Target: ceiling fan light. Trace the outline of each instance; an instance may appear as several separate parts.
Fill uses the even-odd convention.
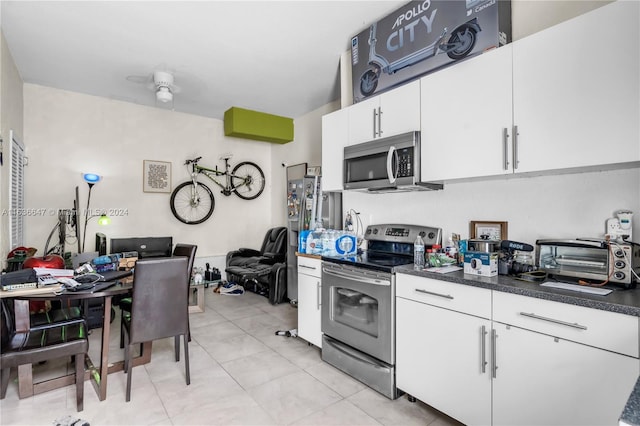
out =
[[[173,96],[171,92],[168,87],[159,87],[157,91],[156,92],[156,97],[157,101],[164,103],[172,102]]]

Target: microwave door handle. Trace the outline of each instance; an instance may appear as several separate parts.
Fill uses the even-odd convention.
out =
[[[396,150],[395,146],[391,146],[389,149],[387,156],[387,175],[388,179],[391,184],[394,184],[396,180],[396,172],[395,174],[396,165],[394,162],[395,150]]]

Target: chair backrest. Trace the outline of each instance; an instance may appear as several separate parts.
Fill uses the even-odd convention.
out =
[[[265,253],[284,254],[286,251],[286,237],[287,227],[276,227],[269,230],[266,234],[264,238],[262,246],[260,251],[262,255]]]
[[[134,344],[188,333],[188,295],[189,277],[185,272],[190,259],[182,256],[167,258],[152,258],[138,260],[135,267],[133,287],[131,315],[130,344]]]
[[[190,277],[194,262],[195,256],[197,249],[197,245],[178,243],[175,247],[173,251],[173,256],[183,256],[189,258],[187,269],[188,276]]]
[[[0,302],[0,307],[1,311],[0,316],[1,325],[0,336],[0,348],[4,349],[7,345],[11,337],[10,337],[13,331],[13,322],[11,317],[12,315],[9,310],[9,308],[6,304],[6,300],[2,299]]]

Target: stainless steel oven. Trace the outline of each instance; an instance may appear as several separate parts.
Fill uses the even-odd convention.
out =
[[[364,238],[368,240],[369,251],[350,257],[322,257],[322,303],[321,324],[323,335],[322,359],[340,369],[391,399],[397,398],[398,394],[395,383],[395,266],[413,263],[413,242],[420,234],[427,245],[439,244],[441,240],[441,229],[408,225],[373,225],[368,227]]]

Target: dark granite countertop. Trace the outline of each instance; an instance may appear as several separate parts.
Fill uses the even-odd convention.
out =
[[[605,296],[545,287],[541,287],[539,283],[523,281],[507,276],[485,277],[473,276],[468,274],[464,274],[461,270],[444,274],[422,270],[414,270],[413,264],[394,268],[396,272],[478,287],[564,303],[630,315],[640,316],[640,289],[629,289],[617,288],[611,293]]]
[[[621,425],[640,425],[640,378],[639,378],[625,406],[622,414],[619,420]]]

